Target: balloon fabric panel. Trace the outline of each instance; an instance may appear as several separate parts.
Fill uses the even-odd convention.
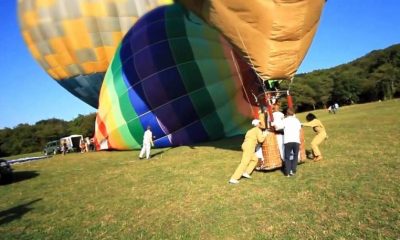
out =
[[[95,73],[88,75],[82,75],[62,80],[64,81],[57,81],[59,84],[72,94],[77,97],[81,99],[91,106],[96,107],[98,106],[98,98],[103,80],[104,76],[104,73]]]
[[[124,38],[107,73],[101,90],[99,110],[96,122],[96,140],[99,148],[110,149],[126,149],[139,148],[141,144],[143,133],[147,126],[151,126],[156,147],[162,147],[182,145],[188,145],[243,133],[248,129],[252,106],[246,98],[239,77],[245,77],[257,81],[256,76],[237,54],[233,53],[229,43],[224,40],[218,32],[207,25],[200,19],[177,4],[159,8],[148,13],[134,25]],[[236,68],[234,62],[240,62]]]
[[[20,26],[23,38],[32,54],[46,72],[62,86],[74,95],[97,109],[100,89],[103,78],[117,47],[124,35],[137,20],[141,16],[150,10],[160,5],[172,3],[172,0],[70,0],[54,0],[50,1],[34,0],[18,0],[18,13]]]

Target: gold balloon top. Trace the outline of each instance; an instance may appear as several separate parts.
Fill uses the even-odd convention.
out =
[[[205,0],[177,0],[201,17],[211,25],[215,27],[235,46],[239,49],[263,80],[278,79],[292,79],[303,59],[309,47],[316,32],[322,10],[326,1],[322,0]]]

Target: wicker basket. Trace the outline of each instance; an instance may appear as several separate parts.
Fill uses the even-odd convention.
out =
[[[264,161],[259,160],[258,164],[257,169],[262,170],[270,170],[282,167],[283,163],[280,154],[277,139],[276,141],[276,136],[277,134],[273,132],[269,132],[265,140],[262,145],[262,149],[264,160]],[[304,133],[303,129],[301,129],[300,134],[300,139],[299,156],[298,163],[302,163],[306,161],[305,141],[304,137]]]
[[[269,132],[265,140],[262,145],[262,150],[264,158],[264,162],[259,162],[259,166],[260,170],[269,170],[279,168],[282,166],[282,161],[281,159],[277,141],[276,138],[276,134],[273,132]]]

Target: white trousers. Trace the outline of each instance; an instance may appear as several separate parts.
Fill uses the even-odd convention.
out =
[[[281,158],[282,161],[284,161],[284,151],[283,136],[282,134],[277,134],[276,137],[277,142]]]
[[[143,143],[143,144],[139,157],[142,158],[144,154],[146,154],[146,158],[149,159],[150,155],[151,144],[149,143]]]
[[[263,154],[262,151],[262,146],[261,144],[257,144],[256,147],[255,152],[258,159],[264,160]]]

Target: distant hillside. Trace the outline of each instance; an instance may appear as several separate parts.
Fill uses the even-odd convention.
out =
[[[88,115],[80,115],[71,121],[66,121],[58,119],[50,119],[38,121],[34,125],[24,124],[20,124],[16,127],[11,129],[11,128],[0,129],[0,157],[26,153],[37,152],[42,151],[44,146],[48,141],[57,140],[63,137],[75,134],[80,134],[86,137],[91,137],[94,135],[94,131],[96,112]]]
[[[397,44],[382,50],[375,50],[351,62],[328,69],[314,71],[310,73],[297,75],[294,83],[292,87],[296,97],[296,104],[299,111],[325,107],[330,104],[336,102],[342,105],[346,105],[354,103],[362,103],[380,100],[385,100],[400,97],[400,44]]]

